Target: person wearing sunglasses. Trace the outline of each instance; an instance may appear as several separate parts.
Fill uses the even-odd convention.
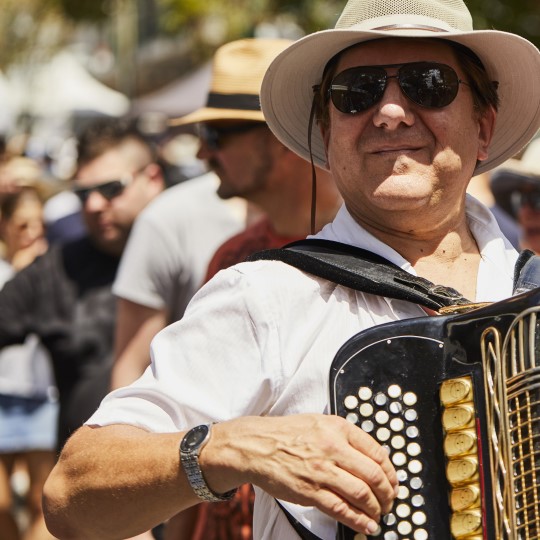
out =
[[[398,486],[423,466],[400,469],[401,460],[391,460],[382,435],[330,414],[330,368],[337,351],[356,333],[387,322],[427,316],[421,305],[350,288],[275,260],[255,260],[219,272],[193,299],[182,320],[161,331],[152,342],[152,367],[134,384],[111,393],[84,427],[69,442],[45,487],[46,518],[52,531],[60,535],[115,536],[140,531],[197,502],[229,499],[244,481],[255,485],[254,539],[335,539],[338,521],[362,536],[435,538],[425,514],[399,500],[398,512],[383,521],[397,497],[407,496],[407,485]],[[540,127],[540,51],[520,36],[494,30],[473,31],[471,15],[463,1],[431,0],[423,1],[349,0],[334,29],[319,31],[301,38],[278,55],[268,68],[261,89],[261,107],[271,131],[287,147],[307,161],[330,171],[345,202],[334,219],[314,239],[335,241],[372,252],[409,273],[453,289],[472,302],[494,302],[511,296],[517,252],[504,237],[489,209],[465,193],[471,176],[491,170],[519,151]],[[400,529],[378,534],[394,522]],[[372,421],[386,424],[386,415],[379,415]],[[105,472],[115,469],[116,480]]]
[[[508,160],[492,172],[490,180],[492,192],[497,203],[506,213],[517,221],[519,228],[519,244],[522,249],[528,249],[540,255],[540,138],[537,137],[527,145],[520,159],[512,158]]]
[[[164,187],[164,178],[155,162],[153,148],[127,121],[115,119],[105,119],[92,122],[79,138],[77,167],[73,188],[81,201],[86,233],[84,237],[51,245],[46,253],[21,270],[0,292],[0,348],[24,341],[29,334],[37,335],[50,354],[59,393],[58,450],[62,447],[69,435],[85,421],[108,391],[112,362],[115,313],[115,299],[111,291],[122,251],[134,220],[140,212]]]

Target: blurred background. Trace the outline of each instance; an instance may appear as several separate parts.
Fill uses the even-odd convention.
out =
[[[74,151],[74,137],[89,119],[100,115],[137,117],[141,128],[157,138],[172,137],[165,126],[167,118],[185,114],[202,105],[210,75],[209,61],[215,49],[225,42],[242,37],[258,36],[299,38],[306,33],[332,26],[346,2],[335,0],[0,0],[0,140],[12,154],[22,154],[37,160],[57,179],[68,178],[72,170]],[[466,0],[477,27],[513,31],[540,45],[540,3],[536,0]],[[169,160],[186,160],[193,148],[185,137],[182,144],[171,145]]]

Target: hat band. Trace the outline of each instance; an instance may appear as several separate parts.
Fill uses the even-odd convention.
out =
[[[248,110],[261,111],[259,94],[231,94],[209,93],[207,103],[207,107],[212,108],[225,109]]]
[[[374,28],[371,30],[375,31],[379,31],[400,30],[422,30],[434,32],[449,32],[443,29],[426,25],[401,24],[395,24]]]

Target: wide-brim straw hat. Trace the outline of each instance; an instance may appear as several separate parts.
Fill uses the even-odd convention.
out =
[[[252,121],[265,121],[260,104],[260,91],[263,78],[268,67],[274,58],[291,44],[293,40],[285,39],[250,38],[234,41],[226,44],[217,49],[212,62],[212,74],[210,88],[205,106],[185,116],[171,120],[170,124],[175,126],[192,124],[202,122],[225,120]]]
[[[523,153],[521,159],[509,159],[499,167],[492,171],[490,181],[492,191],[498,205],[509,214],[516,217],[516,213],[511,201],[511,196],[514,191],[523,191],[540,190],[540,138],[535,138],[527,147]]]
[[[276,58],[267,71],[261,91],[262,108],[268,125],[280,141],[302,157],[309,160],[308,137],[309,116],[313,98],[312,86],[320,83],[325,66],[332,57],[349,46],[374,39],[396,37],[442,39],[458,43],[474,51],[483,63],[490,79],[499,83],[500,104],[493,138],[488,150],[490,156],[475,169],[475,174],[490,170],[518,153],[540,128],[540,53],[534,45],[518,35],[494,30],[473,30],[471,15],[462,0],[349,0],[334,29],[316,32],[296,41]],[[315,164],[325,167],[326,161],[323,141],[319,129],[314,127],[312,135],[312,149]]]

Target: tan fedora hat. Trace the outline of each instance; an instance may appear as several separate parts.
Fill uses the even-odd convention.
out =
[[[517,35],[493,30],[473,31],[471,15],[462,0],[349,0],[334,29],[317,32],[298,40],[276,58],[267,71],[261,91],[261,104],[267,123],[280,141],[305,159],[309,159],[308,138],[308,125],[313,95],[312,86],[320,83],[325,65],[332,57],[349,46],[369,40],[391,37],[415,37],[447,40],[459,43],[474,51],[483,63],[491,80],[499,82],[500,105],[493,139],[488,150],[490,156],[476,168],[475,174],[488,171],[517,153],[532,137],[540,126],[540,52],[532,43]],[[313,129],[312,138],[313,157],[316,164],[325,168],[326,161],[323,142],[318,129]]]
[[[493,194],[498,205],[511,215],[516,217],[516,210],[512,203],[512,193],[518,191],[525,191],[540,190],[540,137],[533,140],[527,147],[523,153],[521,159],[510,159],[491,172],[490,182]]]
[[[215,53],[212,64],[212,73],[211,86],[208,94],[206,106],[199,109],[183,117],[170,120],[171,125],[184,125],[202,122],[221,120],[230,120],[265,121],[260,105],[260,89],[264,75],[271,61],[281,52],[293,42],[287,39],[275,39],[251,38],[234,41],[221,46]]]

